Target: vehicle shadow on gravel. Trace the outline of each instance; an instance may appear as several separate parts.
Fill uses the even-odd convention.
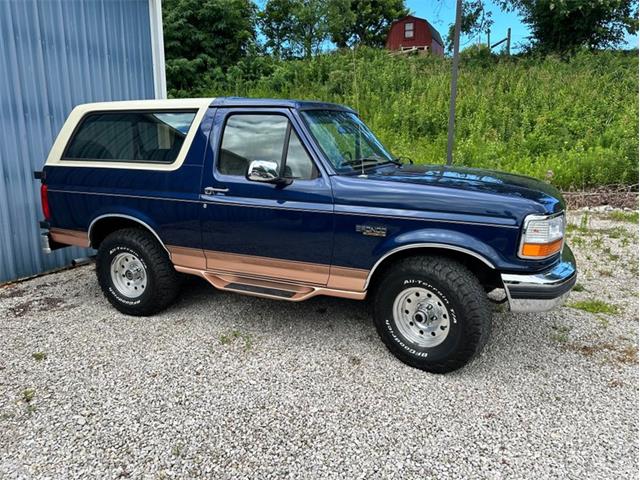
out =
[[[204,280],[197,277],[185,278],[179,301],[166,312],[169,316],[183,318],[185,322],[197,322],[201,319],[187,315],[193,310],[217,313],[206,318],[213,328],[219,328],[228,334],[242,335],[247,334],[253,335],[258,347],[262,340],[271,345],[302,341],[310,348],[317,351],[328,347],[347,352],[368,351],[372,362],[385,365],[389,363],[401,369],[409,368],[396,359],[384,346],[375,329],[370,302],[320,296],[301,302],[287,302],[255,297],[217,290]],[[513,350],[514,342],[524,348],[531,345],[531,340],[523,328],[515,325],[516,319],[512,319],[504,311],[504,307],[494,307],[494,324],[500,331],[496,339],[490,338],[482,354],[468,365],[459,370],[448,374],[449,378],[464,378],[479,370],[492,369],[499,361],[491,356],[500,353],[500,349]],[[355,365],[359,364],[358,355],[348,357]],[[527,356],[519,352],[520,361]]]
[[[333,330],[346,322],[346,327],[365,328],[375,334],[375,329],[372,322],[369,302],[322,296],[315,297],[301,302],[290,302],[256,297],[217,290],[203,279],[195,277],[185,279],[177,304],[170,308],[171,312],[177,309],[190,309],[197,305],[205,309],[220,307],[225,311],[231,306],[233,311],[239,314],[233,319],[237,323],[245,322],[249,325],[254,325],[256,318],[265,321],[272,326],[289,329],[294,328],[307,329],[318,323],[324,325]]]
[[[387,352],[379,338],[373,324],[369,302],[319,296],[303,302],[284,302],[216,290],[203,279],[192,277],[185,280],[178,303],[167,311],[172,316],[184,317],[186,313],[194,310],[216,312],[216,316],[204,317],[226,332],[245,332],[253,336],[258,346],[261,341],[270,344],[279,342],[304,341],[309,348],[326,348],[329,344],[339,350],[351,343],[354,349],[366,349],[401,368],[409,368],[402,365]],[[559,362],[568,364],[593,360],[590,356],[579,354],[586,349],[573,348],[577,344],[564,340],[564,324],[580,322],[580,315],[572,309],[566,307],[554,312],[539,314],[509,314],[503,305],[499,306],[493,305],[493,330],[491,338],[480,355],[465,367],[446,376],[451,380],[480,375],[499,374],[506,360],[512,369],[534,375],[541,375]],[[186,317],[185,321],[200,321],[196,317]]]

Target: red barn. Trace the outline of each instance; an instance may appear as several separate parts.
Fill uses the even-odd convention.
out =
[[[386,49],[397,51],[418,50],[428,52],[440,56],[444,56],[444,43],[439,33],[427,20],[409,15],[393,22],[389,31],[386,44]]]

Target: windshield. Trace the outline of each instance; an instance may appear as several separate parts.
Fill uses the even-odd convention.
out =
[[[301,112],[310,129],[313,136],[327,158],[338,172],[347,172],[358,171],[381,164],[394,162],[393,158],[370,130],[354,113],[342,111],[320,110],[311,110]]]

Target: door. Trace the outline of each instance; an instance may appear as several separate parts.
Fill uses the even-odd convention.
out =
[[[202,239],[208,270],[247,275],[314,285],[327,285],[333,246],[333,204],[330,185],[327,175],[318,168],[318,163],[300,135],[297,120],[288,109],[254,109],[228,108],[217,110],[203,177],[201,199],[206,202],[202,211]],[[289,184],[263,183],[247,179],[247,171],[251,162],[257,160],[276,162],[281,176],[291,179]]]

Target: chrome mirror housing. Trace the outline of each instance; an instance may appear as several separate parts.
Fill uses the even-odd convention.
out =
[[[278,165],[276,162],[261,160],[253,160],[250,164],[246,176],[248,180],[259,182],[274,183],[278,182],[280,178],[278,170]]]

